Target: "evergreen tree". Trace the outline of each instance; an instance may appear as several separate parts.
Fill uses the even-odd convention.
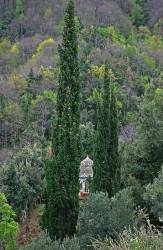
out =
[[[92,188],[94,192],[97,191],[107,192],[110,198],[118,191],[120,182],[120,169],[118,151],[118,129],[117,112],[116,99],[112,89],[110,90],[111,77],[108,72],[107,62],[105,62],[105,67],[104,80],[101,98],[99,100],[98,115],[98,122],[94,150],[94,173],[93,184]]]
[[[63,40],[62,44],[59,48],[60,60],[60,67],[59,84],[57,94],[57,117],[53,128],[52,149],[53,156],[47,172],[47,183],[45,191],[46,195],[45,206],[45,211],[43,217],[43,228],[47,229],[52,239],[59,238],[63,239],[66,235],[71,237],[76,231],[76,227],[78,215],[79,203],[78,192],[79,194],[79,169],[81,157],[80,130],[79,131],[80,119],[80,75],[78,57],[78,49],[77,36],[74,17],[74,4],[72,0],[70,0],[66,9],[65,24],[63,35]]]
[[[98,119],[96,135],[95,139],[94,154],[94,165],[93,163],[94,170],[93,187],[93,191],[101,191],[106,192],[106,190],[109,194],[110,187],[109,174],[109,170],[110,162],[109,164],[110,157],[109,159],[110,149],[110,81],[108,73],[108,69],[107,62],[105,62],[105,69],[103,87],[101,98],[99,98],[98,103]]]
[[[31,66],[30,71],[31,72],[29,72],[27,80],[28,84],[29,85],[35,82],[35,75],[33,71],[33,69]]]
[[[142,102],[139,108],[139,112],[137,117],[138,121],[134,152],[135,155],[132,161],[132,167],[131,171],[134,176],[139,180],[142,185],[152,183],[154,179],[158,176],[158,172],[162,169],[161,168],[163,161],[162,153],[163,149],[163,132],[162,134],[163,128],[163,91],[160,87],[155,89],[153,85],[149,85],[146,91]]]
[[[133,25],[135,25],[137,28],[142,25],[143,26],[145,22],[145,16],[144,18],[143,8],[138,4],[136,4],[133,8],[131,14],[130,20],[132,21]]]
[[[43,79],[42,75],[37,74],[37,75],[33,72],[33,68],[31,66],[31,68],[28,75],[27,76],[27,83],[28,83],[25,91],[29,94],[29,97],[31,94],[32,99],[35,99],[37,95],[38,84],[41,84]]]
[[[23,29],[22,24],[24,20],[25,16],[24,13],[24,9],[22,0],[17,0],[16,5],[16,11],[15,9],[16,16],[19,22],[20,27],[19,28],[19,37],[21,37],[23,32]]]
[[[109,172],[111,184],[110,196],[112,196],[117,192],[119,191],[120,187],[120,180],[121,182],[120,173],[120,162],[118,150],[118,122],[117,107],[117,103],[115,95],[113,89],[111,89],[111,96],[110,115],[110,131],[111,129],[110,138],[110,165]]]

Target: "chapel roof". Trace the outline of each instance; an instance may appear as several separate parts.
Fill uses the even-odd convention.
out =
[[[86,178],[90,176],[91,177],[93,177],[93,170],[92,165],[93,167],[93,162],[88,156],[81,162],[80,167],[80,177],[86,177]]]

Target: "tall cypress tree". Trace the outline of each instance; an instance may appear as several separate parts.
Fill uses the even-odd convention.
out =
[[[117,106],[117,102],[113,89],[111,89],[111,95],[110,114],[110,156],[110,163],[109,172],[111,185],[111,189],[109,193],[111,197],[112,196],[120,189],[121,174],[120,171],[120,162],[118,148],[118,119]]]
[[[78,192],[79,194],[79,169],[81,157],[80,130],[79,131],[80,119],[80,93],[81,89],[79,64],[78,59],[78,49],[77,36],[74,17],[75,17],[74,10],[74,4],[72,0],[70,0],[66,9],[65,24],[63,35],[63,40],[62,44],[59,48],[60,60],[60,67],[59,82],[57,94],[57,117],[53,129],[52,150],[53,156],[50,163],[48,163],[47,178],[47,184],[45,190],[46,199],[45,200],[45,210],[42,221],[43,223],[43,228],[47,229],[52,239],[56,237],[62,239],[66,236],[71,236],[75,233],[78,215],[79,203]]]
[[[99,101],[98,112],[98,121],[96,135],[94,150],[94,162],[93,166],[94,172],[93,183],[92,188],[94,192],[97,191],[107,192],[109,197],[113,196],[118,189],[118,185],[120,184],[120,170],[119,166],[118,145],[118,127],[117,114],[116,99],[114,94],[110,87],[111,79],[108,73],[108,66],[106,60],[105,65],[104,79],[101,97]]]
[[[97,191],[109,192],[110,188],[109,173],[109,169],[110,163],[109,163],[110,143],[110,79],[108,73],[108,69],[107,60],[105,63],[104,81],[103,84],[102,92],[101,96],[98,101],[98,118],[97,129],[95,138],[94,155],[94,161],[93,168],[94,174],[92,188],[94,192]]]

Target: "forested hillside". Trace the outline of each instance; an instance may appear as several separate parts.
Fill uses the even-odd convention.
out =
[[[88,244],[93,244],[94,249],[118,249],[116,248],[105,248],[105,244],[111,247],[112,243],[110,239],[103,240],[106,236],[116,238],[114,230],[121,235],[121,240],[123,241],[123,229],[135,226],[134,221],[144,221],[144,211],[149,217],[151,222],[160,230],[163,219],[163,180],[162,175],[163,153],[163,0],[74,0],[75,10],[74,23],[78,42],[77,46],[79,63],[81,88],[80,119],[79,133],[81,137],[80,162],[88,155],[92,160],[100,155],[99,159],[95,159],[95,162],[107,162],[104,152],[106,148],[97,135],[103,131],[109,135],[112,133],[105,131],[107,122],[100,123],[100,113],[105,117],[113,120],[113,140],[118,139],[117,148],[113,147],[112,159],[109,164],[118,162],[118,168],[121,172],[117,180],[119,184],[115,191],[110,192],[109,197],[102,193],[94,194],[93,190],[105,192],[105,188],[98,187],[98,174],[96,178],[96,184],[79,214],[80,227],[78,237],[67,243],[67,249],[73,249],[71,244],[78,245],[84,247]],[[60,133],[60,129],[66,116],[59,121],[60,110],[66,99],[58,99],[59,93],[58,81],[63,81],[62,71],[66,63],[68,63],[58,48],[62,41],[64,46],[63,32],[66,26],[65,10],[69,0],[0,0],[0,191],[4,193],[15,214],[15,218],[19,222],[24,210],[28,213],[34,208],[43,203],[45,182],[47,181],[46,166],[56,153],[55,145],[61,136],[67,136]],[[108,118],[105,111],[111,107],[107,105],[106,95],[107,87],[104,83],[107,73],[110,84],[112,99],[108,96],[108,102],[114,101],[117,106],[110,111],[112,116]],[[136,233],[148,238],[148,231],[136,231],[135,235],[128,231],[128,237],[134,238]],[[87,222],[92,220],[99,214],[100,219],[91,223],[86,227]],[[57,244],[51,249],[60,249],[57,242],[53,243],[49,237],[49,244]],[[101,241],[91,242],[91,237],[95,239],[97,235],[101,236]],[[103,97],[103,114],[98,105]],[[41,238],[46,240],[48,235],[44,234]],[[0,204],[0,222],[1,224],[1,202]],[[140,242],[140,248],[130,248],[133,249],[143,249]],[[78,124],[76,116],[74,124]],[[57,119],[58,125],[53,126]],[[69,155],[64,158],[66,163]],[[100,217],[102,212],[106,217]],[[34,246],[25,249],[35,249]],[[109,227],[105,226],[108,220]],[[119,241],[122,247],[124,242]],[[102,183],[108,181],[101,179]],[[107,192],[112,189],[107,187]],[[128,213],[128,218],[123,215]],[[3,196],[2,202],[6,202]],[[67,107],[67,118],[69,110]]]

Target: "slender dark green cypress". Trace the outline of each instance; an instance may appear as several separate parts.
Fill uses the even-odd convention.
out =
[[[98,110],[98,121],[95,141],[94,152],[94,162],[93,166],[94,174],[92,188],[94,192],[98,191],[107,192],[109,197],[111,197],[119,190],[120,180],[120,170],[118,150],[118,125],[117,112],[116,99],[114,94],[110,87],[111,80],[108,72],[107,60],[105,63],[105,68],[104,79],[101,97],[99,101]]]
[[[60,62],[60,67],[59,82],[57,94],[57,117],[54,125],[52,147],[53,156],[50,164],[48,168],[47,179],[47,184],[45,189],[45,193],[47,197],[45,200],[45,211],[43,215],[43,228],[47,229],[52,239],[58,238],[63,239],[66,235],[70,237],[76,232],[76,226],[78,217],[79,203],[79,169],[81,158],[81,153],[80,132],[79,128],[80,122],[80,94],[81,90],[79,65],[78,58],[78,49],[77,36],[74,18],[74,4],[72,0],[70,0],[66,9],[65,24],[63,35],[63,40],[62,44],[59,48]]]
[[[106,60],[105,65],[104,79],[102,93],[98,103],[98,120],[97,127],[94,150],[94,161],[93,168],[94,172],[93,183],[92,188],[94,192],[97,191],[109,192],[110,188],[109,175],[109,170],[110,162],[109,164],[110,157],[109,159],[110,149],[110,79],[108,73],[108,67],[107,62]]]
[[[110,137],[110,166],[109,171],[110,173],[111,189],[109,193],[111,197],[112,196],[117,192],[119,191],[120,187],[121,180],[120,165],[120,160],[118,150],[118,119],[117,106],[117,102],[113,89],[111,89],[111,96],[110,115],[110,132],[111,130]]]

